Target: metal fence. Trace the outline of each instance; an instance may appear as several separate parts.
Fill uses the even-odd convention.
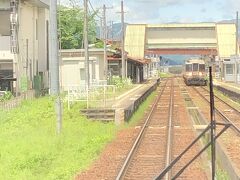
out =
[[[70,110],[71,105],[75,103],[76,102],[84,102],[87,108],[108,108],[112,107],[113,103],[115,102],[116,94],[116,86],[112,85],[108,85],[104,84],[100,85],[101,84],[92,84],[88,89],[85,85],[79,86],[72,86],[68,87],[67,102],[68,100],[68,107]]]
[[[19,106],[23,100],[33,99],[35,96],[35,92],[34,90],[30,90],[28,91],[27,91],[21,94],[21,96],[14,97],[13,99],[2,102],[0,102],[0,108],[6,110],[10,110]]]

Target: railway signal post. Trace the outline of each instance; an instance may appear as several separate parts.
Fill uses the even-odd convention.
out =
[[[212,179],[214,180],[215,178],[215,174],[216,168],[215,163],[216,165],[216,154],[215,137],[216,126],[215,115],[214,98],[213,87],[212,72],[212,68],[210,65],[209,70],[209,79],[210,83],[209,81],[210,93],[210,107],[211,123],[211,156],[212,172]]]

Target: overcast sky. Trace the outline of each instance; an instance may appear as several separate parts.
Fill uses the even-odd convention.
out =
[[[236,15],[236,11],[240,11],[240,0],[124,0],[124,7],[126,12],[125,17],[125,21],[129,23],[147,23],[151,24],[158,23],[163,23],[178,22],[182,23],[201,22],[212,22],[224,20],[235,19]],[[120,11],[120,0],[90,0],[92,5],[95,9],[100,8],[104,4],[109,7],[114,7],[108,10],[107,16],[108,21],[120,22],[120,14],[115,13]],[[60,0],[66,2],[69,0]]]

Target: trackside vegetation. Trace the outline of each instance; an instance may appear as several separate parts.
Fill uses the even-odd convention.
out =
[[[95,121],[90,121],[86,119],[86,117],[80,115],[79,110],[85,105],[81,104],[76,104],[68,111],[65,104],[63,116],[63,129],[61,135],[56,135],[56,120],[54,106],[54,101],[49,97],[45,97],[33,100],[24,101],[20,107],[7,111],[0,110],[0,179],[21,179],[19,180],[26,179],[36,180],[43,179],[72,179],[80,172],[88,168],[93,161],[99,156],[105,145],[114,139],[117,132],[123,128],[127,128],[130,126],[135,126],[144,116],[144,112],[148,109],[150,104],[156,97],[156,92],[153,92],[134,114],[131,119],[130,122],[123,126],[117,127],[112,123],[103,123]]]
[[[80,105],[76,105],[69,111],[64,107],[63,130],[61,135],[56,135],[55,122],[54,104],[53,100],[48,97],[38,99],[29,101],[24,101],[21,106],[8,112],[0,110],[0,179],[32,179],[72,179],[76,173],[84,169],[98,156],[104,145],[112,140],[115,136],[117,129],[113,123],[109,123],[91,122],[79,114]]]
[[[159,72],[159,77],[162,78],[168,78],[173,77],[173,75],[169,73],[161,72]]]
[[[154,103],[154,101],[156,98],[157,93],[156,92],[152,92],[154,93],[151,93],[147,99],[141,104],[137,110],[130,119],[128,124],[126,125],[128,126],[132,126],[137,125],[138,122],[144,118],[147,118],[145,117],[144,116],[145,112],[150,109],[150,106],[153,101]]]

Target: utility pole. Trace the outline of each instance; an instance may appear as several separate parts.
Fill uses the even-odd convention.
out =
[[[238,40],[239,35],[238,32],[238,25],[239,27],[238,22],[238,10],[236,13],[236,42],[235,57],[235,83],[239,82],[238,81],[237,72],[238,66],[237,62],[238,56],[238,49],[239,51]]]
[[[107,31],[106,16],[106,7],[104,3],[103,8],[103,17],[104,31],[103,29],[104,37],[104,78],[106,81],[107,77],[108,64],[107,55]]]
[[[84,42],[85,54],[84,52],[85,56],[85,81],[86,89],[88,92],[89,86],[89,60],[88,43],[88,0],[84,0]]]
[[[102,39],[103,35],[102,37],[103,31],[103,27],[102,18],[100,18],[100,39]]]
[[[60,134],[62,127],[62,112],[60,96],[59,83],[59,67],[58,44],[58,40],[57,33],[58,35],[57,28],[57,0],[51,0],[50,3],[50,32],[49,30],[50,36],[49,42],[50,46],[50,52],[49,50],[50,56],[50,94],[57,97],[56,101],[56,105],[57,123],[57,133]]]
[[[114,36],[113,25],[113,21],[111,21],[111,35],[112,45],[113,43]]]
[[[236,13],[236,49],[235,54],[237,57],[238,53],[238,35],[239,37],[238,30],[238,25],[239,27],[238,20],[238,10]]]
[[[121,1],[121,16],[122,32],[121,38],[122,44],[121,43],[122,49],[122,78],[125,78],[126,77],[125,62],[125,56],[124,41],[124,35],[125,37],[124,30],[125,32],[124,26],[125,28],[124,23],[124,12],[123,1]]]

